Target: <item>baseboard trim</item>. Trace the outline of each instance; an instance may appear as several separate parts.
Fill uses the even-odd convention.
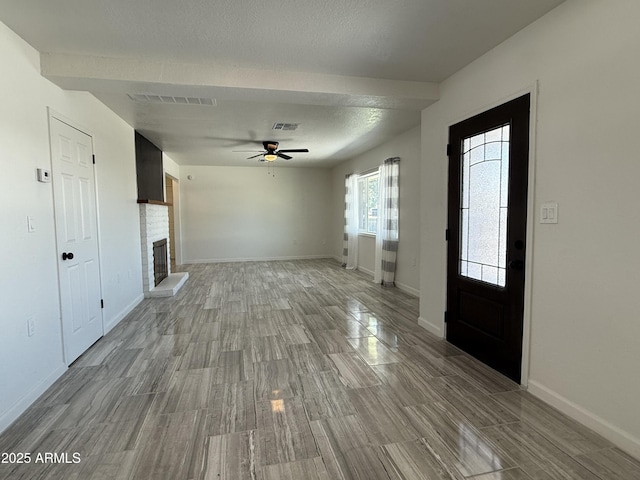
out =
[[[420,296],[420,292],[419,290],[402,283],[396,282],[395,283],[396,287],[401,290],[414,296],[419,298]]]
[[[135,299],[113,318],[104,324],[104,336],[109,332],[135,308],[144,298],[144,294],[142,294],[135,298]]]
[[[613,443],[618,447],[636,458],[640,458],[640,440],[627,432],[614,425],[590,411],[564,397],[556,392],[536,381],[529,379],[528,386],[528,392],[559,410],[563,413],[598,433]]]
[[[396,288],[419,298],[420,294],[419,290],[402,283],[396,281],[395,284]],[[358,265],[357,270],[369,276],[373,277],[375,276],[375,272],[364,267]]]
[[[196,264],[219,263],[246,262],[278,261],[296,260],[319,259],[329,259],[334,258],[333,255],[317,255],[295,256],[267,257],[247,257],[231,258],[209,259],[201,259],[185,260],[184,264]]]
[[[32,405],[51,385],[62,376],[68,367],[63,364],[61,364],[30,391],[21,398],[3,414],[0,417],[0,433],[4,432],[16,419],[26,411],[28,407]]]
[[[372,277],[374,277],[374,273],[373,271],[361,266],[359,266],[358,265],[357,270],[368,275]]]
[[[439,338],[444,338],[444,333],[442,327],[422,317],[418,317],[418,324],[426,330]]]
[[[25,412],[27,408],[33,404],[50,386],[64,374],[68,367],[62,364],[31,390],[14,404],[9,410],[0,416],[0,433],[7,429],[19,416]],[[123,319],[145,298],[142,294],[137,297],[119,313],[103,325],[105,335],[111,330]]]

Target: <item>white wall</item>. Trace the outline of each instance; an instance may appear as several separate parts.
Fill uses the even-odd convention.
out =
[[[274,177],[267,174],[266,164],[263,168],[249,167],[222,167],[180,166],[180,187],[182,230],[182,250],[185,263],[217,261],[275,259],[329,256],[329,241],[331,237],[328,230],[331,198],[330,172],[326,169],[311,169],[276,167]]]
[[[169,156],[165,153],[163,153],[163,169],[164,173],[169,175],[176,179],[180,179],[180,166]]]
[[[350,173],[363,173],[380,166],[388,157],[400,157],[399,198],[399,247],[397,259],[396,285],[414,294],[419,294],[420,228],[420,164],[421,134],[420,127],[416,127],[373,149],[358,157],[334,167],[332,171],[333,194],[332,211],[332,234],[331,251],[333,256],[341,260],[343,248],[345,176]],[[360,235],[358,249],[359,269],[371,274],[375,271],[375,237]]]
[[[637,291],[640,280],[640,210],[638,206],[638,183],[640,168],[637,151],[640,72],[640,29],[636,28],[640,12],[640,1],[626,0],[613,2],[570,0],[441,84],[441,100],[422,112],[422,205],[421,318],[444,331],[446,245],[442,237],[446,224],[446,146],[449,125],[498,103],[538,81],[534,211],[545,201],[559,202],[559,224],[553,225],[533,224],[533,243],[528,246],[532,261],[529,390],[592,427],[635,455],[640,457],[640,417],[638,413],[640,350],[640,297]]]
[[[138,211],[136,197],[133,131],[129,126],[89,94],[63,91],[39,76],[39,54],[0,22],[0,93],[0,166],[4,179],[0,194],[0,246],[2,271],[0,281],[0,432],[5,428],[67,368],[63,362],[53,210],[52,185],[36,182],[36,167],[51,168],[47,106],[52,108],[85,129],[93,136],[97,165],[99,217],[102,275],[102,289],[105,305],[103,315],[106,328],[112,328],[142,297]],[[35,335],[27,337],[27,320],[30,316],[35,319]],[[28,234],[26,220],[27,215],[34,217],[36,231]]]

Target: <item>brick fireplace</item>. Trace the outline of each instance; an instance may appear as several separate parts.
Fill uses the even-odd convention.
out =
[[[145,294],[157,286],[155,280],[153,248],[154,242],[166,240],[168,244],[169,232],[168,207],[164,205],[148,203],[140,203],[140,220],[142,259],[143,282],[143,287]],[[167,275],[171,273],[169,266],[167,269]]]
[[[143,290],[145,297],[168,296],[173,296],[189,277],[187,272],[172,273],[168,258],[169,244],[169,230],[168,205],[163,202],[139,201],[142,264],[143,282]],[[163,251],[164,258],[155,258],[155,264],[163,264],[162,268],[166,270],[166,278],[160,278],[154,268],[154,243],[157,247],[159,242],[166,242],[164,246]]]
[[[158,297],[173,296],[189,277],[187,272],[172,273],[168,253],[170,249],[169,216],[169,208],[171,204],[164,201],[165,196],[163,180],[164,176],[162,151],[138,132],[135,131],[136,165],[140,222],[141,253],[143,280],[143,291],[145,297]],[[159,242],[166,242],[161,253],[157,248]],[[157,270],[161,267],[165,271],[161,273]],[[154,249],[156,267],[154,270]]]

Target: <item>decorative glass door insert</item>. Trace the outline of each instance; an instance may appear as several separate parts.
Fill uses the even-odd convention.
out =
[[[507,220],[508,206],[509,152],[509,142],[510,126],[507,124],[483,133],[464,138],[462,142],[462,167],[461,177],[459,275],[504,288],[506,282]]]

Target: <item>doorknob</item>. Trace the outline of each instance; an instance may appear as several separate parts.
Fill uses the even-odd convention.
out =
[[[63,252],[62,256],[62,260],[71,260],[74,258],[74,254],[70,252],[69,253],[65,252]]]
[[[517,270],[522,270],[524,267],[524,262],[521,260],[513,260],[508,263],[509,268]]]

